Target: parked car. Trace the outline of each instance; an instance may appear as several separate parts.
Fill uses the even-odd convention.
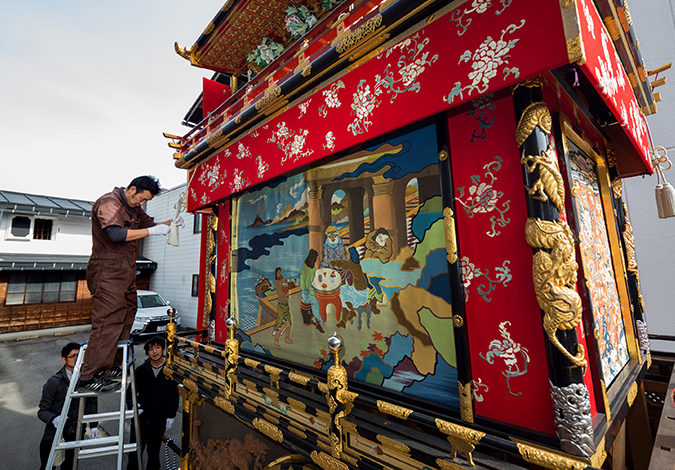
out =
[[[137,305],[138,309],[136,315],[131,331],[131,336],[136,338],[156,334],[163,334],[169,321],[169,316],[167,312],[170,307],[170,302],[165,300],[156,292],[144,290],[137,290]],[[181,323],[180,315],[176,312],[174,319],[177,326],[180,327]]]

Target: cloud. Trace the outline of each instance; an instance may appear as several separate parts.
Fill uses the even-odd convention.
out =
[[[138,2],[124,0],[108,3],[79,0],[56,2],[40,0],[32,2],[5,2],[0,20],[0,60],[3,64],[3,72],[0,76],[0,101],[4,104],[0,117],[0,135],[3,139],[3,170],[0,175],[0,189],[81,199],[92,200],[116,186],[124,186],[138,174],[153,174],[159,177],[163,187],[170,188],[186,182],[187,174],[173,165],[172,153],[161,133],[185,134],[189,129],[180,125],[183,117],[201,91],[201,77],[210,77],[213,72],[193,67],[173,52],[173,43],[190,46],[218,12],[218,6],[207,0],[184,1],[174,0]]]

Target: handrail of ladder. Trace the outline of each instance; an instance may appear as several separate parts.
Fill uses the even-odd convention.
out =
[[[49,456],[46,468],[52,468],[58,450],[74,449],[74,470],[77,470],[77,463],[79,459],[105,455],[117,454],[117,469],[122,470],[123,454],[136,451],[136,456],[139,468],[143,468],[142,463],[141,441],[136,392],[135,387],[135,358],[132,340],[124,342],[119,342],[116,348],[123,348],[123,356],[122,379],[120,390],[114,393],[120,393],[119,411],[115,412],[84,415],[84,404],[87,397],[99,396],[99,393],[80,393],[75,391],[81,374],[81,370],[88,343],[81,345],[61,413]],[[82,435],[82,423],[111,420],[119,418],[118,436],[83,440],[78,438]],[[80,398],[76,430],[76,440],[60,443],[64,431],[69,409],[73,398]],[[129,417],[133,418],[136,438],[136,443],[124,444],[124,422]],[[133,410],[126,410],[126,392],[129,385],[132,389],[132,396]],[[108,444],[118,445],[104,447]]]

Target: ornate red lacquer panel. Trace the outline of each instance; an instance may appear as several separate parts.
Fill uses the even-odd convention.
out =
[[[455,10],[441,11],[432,22],[411,32],[407,38],[390,46],[367,62],[348,73],[334,79],[297,102],[287,111],[258,127],[198,167],[190,185],[189,210],[194,210],[259,183],[429,116],[471,100],[483,94],[502,89],[533,75],[567,63],[568,59],[559,3],[526,1],[507,5],[484,3],[474,7],[467,3]]]
[[[585,76],[596,86],[604,100],[637,151],[648,171],[653,172],[649,152],[648,130],[641,110],[634,95],[631,85],[617,53],[600,17],[591,0],[578,0],[577,5],[582,40],[584,49],[585,61],[580,67]]]
[[[469,341],[473,396],[476,415],[554,435],[553,410],[550,397],[549,377],[541,315],[534,292],[531,270],[532,251],[525,241],[524,230],[527,214],[519,152],[515,142],[515,116],[510,92],[495,95],[488,95],[458,110],[449,120],[453,181],[455,188],[456,216],[465,292],[466,325]]]

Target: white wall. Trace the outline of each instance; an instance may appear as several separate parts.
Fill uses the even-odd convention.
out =
[[[645,304],[649,333],[675,335],[674,309],[672,294],[675,290],[675,218],[658,219],[654,193],[656,182],[656,176],[627,178],[624,182],[624,196],[629,208],[629,216],[633,226],[636,240],[636,254]],[[661,66],[675,59],[675,6],[672,0],[633,1],[629,3],[630,12],[642,55],[648,70]],[[668,84],[653,90],[661,94],[662,101],[657,103],[658,113],[647,117],[655,145],[665,147],[675,163],[675,134],[673,130],[675,118],[675,69],[670,69],[658,77],[667,76]],[[652,341],[652,348],[675,351],[675,344]],[[666,172],[666,178],[675,185],[675,169]]]
[[[142,255],[158,263],[158,269],[150,276],[150,289],[159,293],[177,309],[182,319],[182,327],[196,328],[198,298],[191,296],[192,276],[199,273],[199,253],[201,234],[193,234],[193,227],[194,215],[182,213],[187,226],[179,231],[180,246],[176,247],[167,244],[167,238],[163,236],[153,236],[145,238],[143,244]],[[175,216],[176,212],[174,207],[180,195],[185,189],[186,185],[182,185],[162,192],[146,203],[146,212],[158,222],[167,220]]]
[[[31,224],[31,233],[24,239],[16,239],[9,236],[12,218],[18,215],[33,219],[37,217],[32,214],[26,214],[12,213],[5,211],[0,222],[0,253],[9,253],[18,254],[22,253],[39,254],[72,255],[90,255],[92,243],[91,238],[91,220],[85,218],[36,216],[40,218],[53,220],[52,240],[32,240],[32,229],[34,220]]]

